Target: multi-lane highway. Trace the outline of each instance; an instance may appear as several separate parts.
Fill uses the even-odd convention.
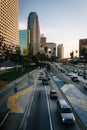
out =
[[[44,85],[42,84],[42,80],[38,80],[38,79],[40,75],[40,70],[38,70],[34,73],[33,74],[33,85],[34,91],[32,95],[30,96],[29,100],[31,101],[29,105],[29,109],[27,109],[27,113],[25,117],[23,117],[23,114],[17,113],[12,113],[8,116],[7,120],[3,123],[3,126],[4,130],[10,130],[10,128],[12,128],[11,130],[43,130],[75,130],[81,130],[81,129],[78,123],[77,118],[75,123],[70,125],[68,124],[64,124],[61,122],[59,114],[57,105],[57,101],[55,100],[50,99],[49,92],[50,94],[50,89],[56,89],[58,91],[56,86],[52,78],[49,82],[51,83],[48,85]],[[45,76],[44,70],[43,72],[43,76]],[[24,118],[25,118],[23,122],[22,119]],[[22,126],[23,127],[20,127],[20,123]],[[22,125],[20,122],[22,121]],[[61,94],[60,92],[57,93]],[[18,119],[19,117],[19,120]],[[18,123],[19,122],[19,125]],[[12,127],[13,126],[15,127]]]
[[[62,124],[62,123],[60,119],[59,112],[58,114],[58,109],[56,100],[54,100],[50,99],[49,92],[50,94],[50,89],[55,89],[56,86],[55,86],[54,82],[50,81],[51,82],[51,86],[49,85],[44,85],[43,87],[42,82],[42,81],[37,78],[40,75],[38,74],[35,81],[36,82],[35,85],[35,91],[33,97],[34,95],[30,108],[31,106],[30,112],[28,114],[27,119],[25,123],[24,128],[26,130],[30,129],[31,130],[46,130],[44,129],[49,130],[58,130],[56,129],[63,130],[80,130],[79,126],[78,125],[77,121],[73,124],[72,125],[66,124],[68,125]]]

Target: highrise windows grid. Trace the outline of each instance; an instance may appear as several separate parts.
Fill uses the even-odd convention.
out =
[[[30,35],[30,40],[28,39],[29,42],[27,43],[31,45],[27,45],[29,46],[29,50],[30,54],[34,55],[38,54],[36,53],[39,52],[40,44],[40,29],[38,16],[36,12],[30,12],[29,16],[28,17],[27,29],[29,33],[28,35]]]
[[[8,45],[11,46],[16,46],[14,47],[18,46],[18,0],[0,0],[0,37],[5,39],[3,41],[3,42]]]

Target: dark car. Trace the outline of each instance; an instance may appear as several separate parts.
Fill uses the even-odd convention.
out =
[[[83,78],[86,79],[87,79],[87,75],[83,75]]]
[[[83,72],[78,72],[79,77],[80,76],[83,76]]]
[[[42,84],[45,85],[49,85],[48,80],[47,78],[43,78],[42,80]]]
[[[75,122],[75,117],[73,112],[72,109],[69,104],[68,105],[66,101],[62,99],[61,101],[61,99],[57,101],[58,105],[58,111],[60,114],[60,116],[62,123],[71,124]]]
[[[50,90],[50,98],[53,99],[57,99],[58,98],[58,94],[56,90]]]
[[[38,80],[42,80],[43,77],[39,76]]]
[[[50,80],[50,77],[48,76],[45,77],[47,78],[45,79]]]
[[[40,75],[43,75],[43,72],[40,72]]]
[[[72,81],[76,82],[80,81],[79,80],[77,76],[73,76],[71,77]]]
[[[84,89],[87,90],[87,83],[85,84],[84,85]]]

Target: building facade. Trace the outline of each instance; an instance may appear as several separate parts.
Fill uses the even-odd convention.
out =
[[[64,58],[64,49],[63,44],[58,44],[57,49],[57,57],[60,59]]]
[[[21,54],[24,55],[25,55],[29,52],[26,51],[28,50],[27,43],[27,30],[19,30],[19,45],[21,50]]]
[[[38,51],[39,53],[40,43],[40,29],[38,16],[36,12],[31,12],[28,17],[27,29],[29,38],[28,39],[29,53],[32,55],[36,55],[37,53]]]
[[[87,55],[87,38],[85,39],[80,39],[79,42],[79,57],[85,57],[83,56]]]
[[[42,34],[40,37],[40,47],[45,47],[46,45],[46,37]]]
[[[1,43],[3,39],[4,45],[5,43],[7,47],[13,49],[18,46],[18,0],[0,0],[0,41]]]

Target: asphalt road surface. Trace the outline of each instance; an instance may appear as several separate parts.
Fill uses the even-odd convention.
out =
[[[50,85],[43,86],[41,81],[40,80],[36,80],[36,83],[34,96],[31,107],[30,112],[27,119],[26,125],[24,129],[25,130],[59,130],[57,129],[62,130],[80,130],[79,126],[78,125],[76,121],[74,124],[70,125],[62,124],[60,118],[59,114],[57,110],[57,102],[54,100],[50,99],[49,94],[51,88]]]
[[[51,82],[51,86],[49,85],[42,85],[42,81],[40,80],[38,80],[38,78],[40,74],[40,72],[38,71],[34,74],[33,75],[33,80],[34,78],[33,82],[34,90],[33,99],[31,96],[31,100],[32,102],[29,107],[30,108],[28,112],[27,113],[27,117],[23,125],[25,127],[22,129],[21,130],[81,130],[78,125],[77,121],[73,124],[72,125],[68,125],[62,124],[60,118],[59,114],[57,110],[57,102],[54,100],[50,99],[49,93],[51,88],[55,88],[55,83],[54,86]],[[21,120],[23,115],[20,115],[19,117],[19,113],[17,118],[17,113],[15,114],[11,114],[11,117],[8,117],[6,121],[3,125],[4,125],[3,130],[20,130],[16,128],[17,125],[19,121],[20,123],[20,119]],[[52,81],[53,80],[49,81],[52,82]],[[13,126],[15,127],[12,127]]]

